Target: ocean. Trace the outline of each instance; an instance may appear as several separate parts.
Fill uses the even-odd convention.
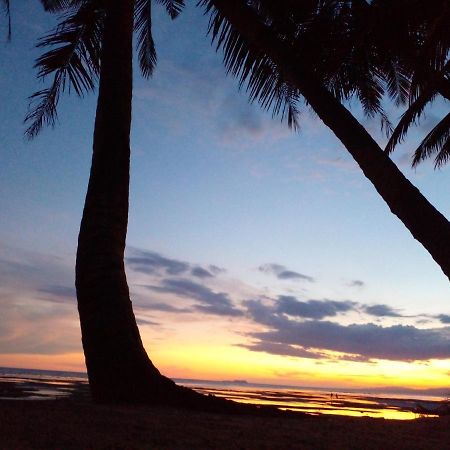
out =
[[[405,420],[419,418],[418,407],[422,409],[421,416],[425,410],[432,411],[440,405],[445,398],[445,391],[440,396],[407,390],[403,392],[383,392],[379,389],[365,392],[332,388],[316,388],[249,383],[244,380],[218,381],[183,379],[173,379],[177,383],[194,389],[202,393],[211,394],[244,403],[275,406],[280,409],[311,414],[328,414]],[[0,367],[0,381],[4,387],[0,390],[0,399],[19,400],[45,400],[70,395],[76,384],[88,382],[86,373]],[[13,386],[20,386],[20,394],[15,390]]]

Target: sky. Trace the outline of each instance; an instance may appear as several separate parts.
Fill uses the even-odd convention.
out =
[[[146,349],[155,365],[169,377],[221,380],[237,379],[298,386],[449,388],[450,362],[450,284],[434,261],[391,212],[339,142],[311,111],[303,109],[298,133],[248,100],[233,78],[226,75],[221,60],[206,35],[207,18],[190,2],[176,22],[168,19],[161,8],[155,8],[154,31],[159,63],[152,80],[143,80],[136,69],[134,84],[130,207],[126,268],[135,312]],[[31,142],[23,134],[29,95],[42,88],[32,64],[41,51],[34,48],[35,41],[53,26],[55,18],[42,12],[37,0],[24,0],[12,3],[13,42],[6,43],[6,20],[1,21],[0,82],[0,366],[83,371],[84,367],[74,285],[74,268],[77,236],[89,173],[96,95],[64,95],[59,105],[59,121],[54,129],[46,129]],[[430,162],[411,170],[411,153],[417,143],[449,107],[437,101],[392,157],[402,171],[443,214],[450,218],[450,168],[434,171]],[[364,118],[356,102],[350,104],[352,111],[381,144],[386,143],[376,120]],[[402,112],[387,103],[391,118],[395,121]]]

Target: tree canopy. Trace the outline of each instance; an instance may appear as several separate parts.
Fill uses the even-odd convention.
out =
[[[443,0],[397,0],[393,2],[384,0],[312,0],[301,2],[282,0],[275,4],[268,0],[253,0],[240,3],[252,13],[253,21],[260,23],[285,50],[290,59],[289,64],[310,73],[318,80],[341,102],[357,98],[366,115],[379,117],[382,128],[390,138],[386,148],[388,154],[404,139],[408,130],[422,115],[426,106],[438,96],[450,99],[448,54],[450,43],[448,28],[450,21],[449,1]],[[271,108],[275,114],[281,111],[291,126],[298,127],[298,103],[303,95],[283,69],[255,43],[249,44],[223,13],[222,1],[204,0],[200,3],[211,16],[209,31],[218,48],[223,47],[224,61],[228,71],[239,78],[241,86],[245,85],[251,101],[257,100],[265,108]],[[428,157],[435,156],[435,165],[440,166],[450,157],[449,132],[450,118],[448,114],[423,140],[415,152],[413,165]],[[386,96],[397,106],[403,106],[407,109],[394,129],[383,107]]]

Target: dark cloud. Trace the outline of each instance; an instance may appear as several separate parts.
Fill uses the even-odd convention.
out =
[[[440,323],[446,324],[450,324],[450,315],[445,314],[441,314],[435,317],[442,322]]]
[[[142,302],[139,307],[144,310],[151,310],[164,312],[175,313],[189,313],[193,311],[192,308],[180,308],[164,303],[152,303]],[[145,286],[146,287],[155,290],[155,287]]]
[[[127,257],[126,260],[127,265],[132,269],[138,272],[149,274],[157,273],[163,271],[170,275],[177,275],[184,274],[191,269],[190,264],[177,260],[164,257],[158,253],[150,251],[146,251],[137,249],[132,249],[133,256]]]
[[[403,317],[402,315],[395,310],[389,306],[384,304],[379,304],[375,305],[366,306],[368,305],[366,305],[362,306],[362,310],[366,313],[373,316],[378,317]]]
[[[208,267],[209,271],[215,275],[219,275],[219,274],[227,272],[226,271],[226,269],[219,267],[215,265],[209,265]]]
[[[312,319],[319,319],[336,316],[339,312],[347,312],[354,309],[356,305],[356,303],[350,301],[316,300],[300,301],[296,298],[292,296],[280,296],[278,299],[275,310],[278,313],[286,314],[291,316]]]
[[[270,274],[275,276],[279,279],[284,280],[303,280],[311,282],[315,281],[313,277],[306,275],[290,270],[288,270],[285,266],[277,264],[264,264],[259,267],[258,270],[266,274]]]
[[[200,267],[196,267],[192,269],[191,270],[191,274],[196,277],[201,278],[211,278],[215,276],[210,272],[207,270]]]
[[[126,257],[126,262],[128,267],[135,271],[146,274],[153,274],[177,276],[182,276],[190,275],[200,279],[212,278],[226,270],[214,265],[203,267],[179,260],[165,257],[156,252],[132,248],[130,250],[131,256]]]
[[[264,351],[277,349],[278,354],[291,354],[303,350],[310,353],[316,353],[325,350],[340,352],[351,356],[345,359],[359,360],[382,359],[406,361],[450,358],[450,327],[431,329],[420,329],[413,326],[398,325],[387,327],[382,327],[373,323],[344,325],[328,321],[311,320],[305,321],[292,320],[284,315],[279,314],[276,307],[264,305],[261,301],[252,300],[245,303],[249,316],[256,322],[268,326],[272,330],[248,334],[255,340],[252,348]]]
[[[361,287],[365,286],[365,283],[363,281],[359,280],[352,280],[349,284],[350,287]]]
[[[242,137],[242,135],[248,135],[252,137],[257,137],[261,135],[264,130],[264,125],[261,119],[261,113],[252,105],[251,105],[234,95],[229,95],[220,106],[220,113],[219,127],[223,135],[229,140],[236,139],[236,137]]]
[[[236,308],[226,293],[219,292],[219,293],[213,291],[208,287],[186,279],[176,278],[178,279],[164,279],[160,286],[147,286],[150,290],[163,293],[170,293],[195,300],[200,303],[193,305],[193,309],[209,314],[224,316],[240,316],[244,314],[240,309]]]
[[[160,324],[151,320],[142,318],[136,317],[136,321],[138,325],[143,326],[160,326]]]

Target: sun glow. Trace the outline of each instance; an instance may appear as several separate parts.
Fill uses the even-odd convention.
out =
[[[213,343],[184,343],[176,342],[163,342],[160,346],[152,346],[152,359],[163,372],[174,378],[193,378],[219,380],[245,379],[252,382],[271,383],[290,385],[324,387],[329,386],[344,387],[376,387],[393,386],[420,389],[447,386],[450,367],[450,360],[433,360],[426,362],[400,362],[381,360],[376,360],[369,362],[360,362],[329,359],[314,359],[298,358],[251,351],[236,345],[220,345]]]

